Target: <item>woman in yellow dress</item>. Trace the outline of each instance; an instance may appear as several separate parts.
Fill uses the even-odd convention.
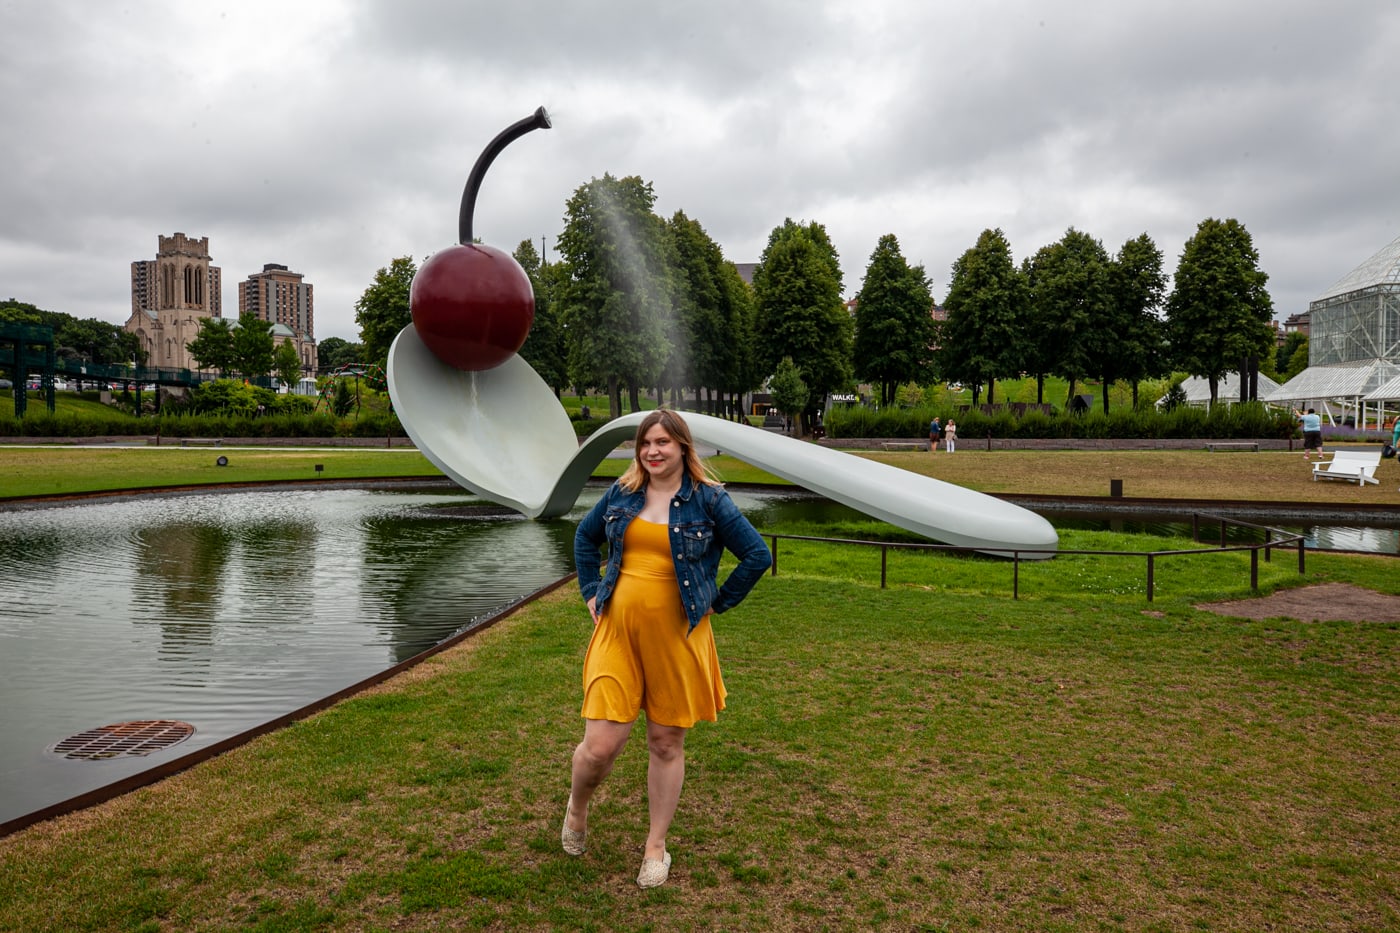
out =
[[[647,785],[650,826],[637,883],[646,889],[666,882],[672,858],[665,845],[684,781],[684,742],[687,730],[700,720],[715,721],[726,700],[711,625],[711,616],[737,606],[772,564],[765,542],[704,467],[681,415],[665,409],[649,413],[638,426],[632,463],[579,524],[575,539],[575,558],[580,588],[595,625],[583,670],[585,735],[573,754],[571,790],[561,837],[564,850],[572,856],[585,853],[588,805],[626,743],[640,711],[645,710],[649,757]],[[726,548],[740,560],[721,587],[716,581],[720,556]],[[609,545],[606,564],[599,557],[603,544]]]

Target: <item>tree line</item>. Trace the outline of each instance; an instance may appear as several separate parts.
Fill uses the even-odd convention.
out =
[[[1272,304],[1250,235],[1240,221],[1207,218],[1184,245],[1169,293],[1162,252],[1146,233],[1126,242],[1111,256],[1098,239],[1074,228],[1017,264],[1003,231],[989,228],[954,263],[941,320],[924,266],[907,262],[894,233],[879,237],[853,303],[846,304],[839,256],[823,224],[787,219],[772,230],[748,284],[698,221],[677,210],[669,219],[656,215],[653,185],[639,177],[605,175],[580,186],[568,200],[554,263],[544,260],[531,241],[522,241],[513,254],[535,285],[536,317],[521,354],[553,389],[604,390],[613,416],[639,408],[642,391],[738,418],[744,394],[768,385],[779,408],[801,418],[804,432],[811,429],[826,398],[867,382],[880,405],[894,404],[900,386],[945,381],[970,387],[974,402],[994,403],[996,381],[1033,374],[1042,395],[1046,375],[1068,379],[1071,398],[1079,380],[1101,380],[1106,411],[1110,384],[1139,382],[1183,371],[1210,379],[1214,400],[1218,383],[1228,372],[1275,372],[1298,361],[1275,352]],[[355,306],[361,341],[335,348],[381,364],[395,335],[411,320],[407,300],[416,263],[401,256],[379,271]]]
[[[100,365],[126,365],[134,359],[139,363],[145,359],[136,335],[126,331],[120,326],[93,319],[79,319],[67,313],[44,310],[32,304],[11,298],[0,302],[0,322],[48,327],[54,331],[55,355],[57,359]]]

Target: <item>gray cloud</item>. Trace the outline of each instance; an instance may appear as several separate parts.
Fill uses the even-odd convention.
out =
[[[520,139],[492,168],[477,204],[476,233],[506,249],[527,238],[552,250],[570,193],[603,172],[651,180],[664,215],[680,209],[704,225],[735,261],[753,261],[784,217],[824,222],[843,257],[847,292],[854,294],[879,235],[894,232],[909,260],[925,265],[941,298],[950,265],[984,227],[1002,226],[1020,259],[1075,227],[1100,238],[1109,250],[1146,231],[1173,265],[1202,218],[1237,217],[1253,232],[1280,316],[1296,311],[1400,232],[1393,176],[1397,134],[1388,97],[1399,76],[1400,13],[1385,0],[1316,4],[1022,0],[959,5],[888,2],[654,4],[633,2],[483,4],[435,0],[213,5],[0,2],[0,121],[8,137],[0,161],[0,296],[117,323],[129,313],[129,262],[153,256],[158,234],[208,235],[231,311],[238,281],[272,261],[288,265],[316,285],[318,336],[356,337],[352,305],[378,269],[400,254],[421,258],[455,241],[458,198],[473,160],[493,134],[544,103],[556,128]]]

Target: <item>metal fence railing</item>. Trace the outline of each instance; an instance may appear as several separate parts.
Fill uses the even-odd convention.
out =
[[[1120,558],[1141,558],[1145,560],[1145,584],[1147,601],[1154,600],[1156,564],[1159,559],[1196,556],[1232,552],[1248,552],[1250,556],[1250,590],[1258,591],[1259,560],[1262,551],[1264,562],[1271,562],[1273,550],[1296,549],[1298,574],[1305,574],[1305,549],[1303,536],[1267,526],[1242,521],[1211,513],[1192,512],[1192,540],[1200,542],[1203,528],[1219,525],[1221,545],[1215,547],[1142,551],[1081,549],[1057,550],[1056,555],[1087,555]],[[779,540],[807,541],[880,548],[881,588],[887,587],[889,550],[915,550],[942,551],[965,554],[999,554],[1010,558],[1013,570],[1012,583],[1013,598],[1019,598],[1020,564],[1026,560],[1044,561],[1043,557],[1029,557],[1044,554],[1044,550],[1029,548],[1018,549],[981,547],[971,548],[964,545],[888,542],[767,533],[763,535],[770,540],[773,559],[770,573],[776,577],[779,565]],[[1263,541],[1231,545],[1225,543],[1230,526],[1263,533]]]

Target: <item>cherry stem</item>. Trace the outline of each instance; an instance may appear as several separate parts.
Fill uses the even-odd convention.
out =
[[[459,243],[466,245],[471,243],[473,238],[473,218],[476,199],[483,178],[490,165],[504,148],[516,139],[536,129],[546,129],[551,127],[551,119],[542,105],[533,114],[516,122],[496,136],[481,153],[471,171],[463,193],[459,218]]]

